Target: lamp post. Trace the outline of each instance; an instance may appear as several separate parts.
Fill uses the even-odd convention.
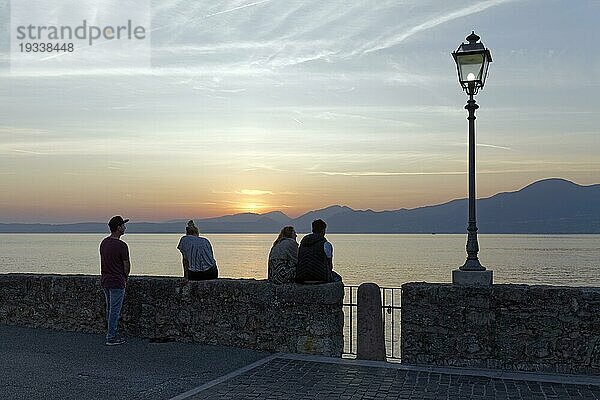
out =
[[[479,107],[473,98],[485,84],[489,64],[492,60],[490,51],[479,41],[480,37],[473,32],[466,39],[469,43],[462,43],[452,55],[456,63],[459,81],[462,87],[469,96],[465,109],[468,110],[469,132],[469,214],[467,231],[468,235],[466,247],[467,258],[464,264],[457,270],[453,271],[453,283],[473,285],[491,285],[492,279],[492,271],[487,271],[485,267],[480,264],[478,257],[479,247],[477,238],[476,213],[475,170],[475,112]]]

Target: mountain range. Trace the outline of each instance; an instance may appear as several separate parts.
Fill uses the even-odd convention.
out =
[[[298,232],[310,232],[311,222],[319,217],[327,222],[329,233],[465,233],[468,214],[468,199],[457,199],[439,205],[387,211],[357,210],[344,206],[335,205],[306,213],[296,218],[291,218],[279,210],[263,214],[243,213],[213,218],[195,219],[196,224],[203,233],[277,233],[284,225],[293,225]],[[552,178],[535,182],[517,191],[500,193],[477,201],[477,223],[480,233],[521,233],[525,234],[600,233],[600,184],[583,186],[564,179]],[[106,223],[88,222],[71,224],[0,224],[0,233],[99,233],[108,231]],[[173,220],[165,222],[128,222],[128,233],[184,233],[187,220]]]

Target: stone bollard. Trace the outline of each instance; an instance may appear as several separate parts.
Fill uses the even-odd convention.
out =
[[[357,358],[365,360],[373,360],[386,361],[386,353],[383,327],[381,294],[379,286],[373,283],[363,283],[358,288],[357,333]]]

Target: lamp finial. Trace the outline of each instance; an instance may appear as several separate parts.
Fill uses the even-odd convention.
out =
[[[480,38],[478,35],[477,36],[473,30],[472,32],[468,37],[467,35],[466,39],[469,43],[470,44],[474,44],[481,39]]]

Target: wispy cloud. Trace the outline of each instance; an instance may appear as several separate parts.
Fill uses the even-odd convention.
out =
[[[478,147],[481,147],[497,149],[505,150],[510,151],[516,151],[512,148],[503,146],[488,144],[479,143],[475,145]]]
[[[263,0],[259,1],[245,4],[235,7],[219,11],[204,15],[188,18],[184,21],[177,21],[177,24],[169,23],[152,28],[151,32],[155,32],[167,29],[176,29],[181,26],[189,25],[196,21],[203,20],[217,16],[230,13],[241,10],[247,8],[261,5],[261,4],[269,2],[273,0]],[[168,3],[165,5],[157,7],[159,10],[163,11],[169,8],[175,4],[173,3]]]
[[[255,196],[276,195],[295,195],[298,193],[286,191],[282,192],[275,192],[270,190],[252,189],[240,189],[242,190],[230,191],[212,190],[212,194],[232,194],[250,196]]]
[[[515,149],[510,147],[503,146],[491,144],[477,143],[476,142],[476,147],[488,148],[495,149],[510,151],[515,151]],[[464,142],[460,143],[456,143],[452,146],[463,147],[468,146],[468,143]]]
[[[48,153],[41,152],[35,151],[26,150],[18,149],[12,149],[13,152],[32,155],[47,155]]]
[[[237,194],[253,196],[273,195],[275,193],[274,192],[266,190],[250,189],[243,189],[239,191],[234,192]]]
[[[374,116],[356,114],[335,112],[326,111],[312,115],[313,118],[326,120],[341,119],[355,119],[369,121],[387,122],[389,123],[398,124],[407,127],[413,127],[417,126],[417,124],[401,120],[389,118],[382,118]]]
[[[249,172],[261,170],[265,170],[277,172],[289,172],[285,169],[282,169],[277,167],[273,165],[263,164],[250,164],[247,168],[243,169],[243,172]]]
[[[173,202],[169,201],[165,203],[167,203],[171,205],[186,206],[208,205],[217,205],[220,203],[214,202],[199,202],[193,201],[177,202]]]
[[[205,17],[211,17],[220,15],[240,10],[246,8],[255,6],[272,1],[273,0],[261,0],[263,1],[259,1],[242,5],[240,6],[225,10],[206,15]]]
[[[359,54],[361,55],[389,48],[397,45],[403,42],[407,39],[419,33],[433,28],[450,21],[477,13],[484,11],[492,7],[500,5],[515,0],[490,0],[488,1],[481,1],[467,7],[443,15],[439,15],[429,19],[421,23],[389,37],[381,38],[357,51],[353,55]]]
[[[338,176],[361,177],[366,177],[389,176],[410,176],[433,175],[463,175],[467,173],[463,171],[450,171],[428,172],[393,172],[377,171],[355,172],[345,172],[323,171],[311,171],[310,174],[317,174],[331,176]]]
[[[29,134],[33,135],[46,133],[50,132],[46,129],[32,128],[27,127],[5,126],[0,126],[0,135],[5,133],[13,135],[22,135]]]

